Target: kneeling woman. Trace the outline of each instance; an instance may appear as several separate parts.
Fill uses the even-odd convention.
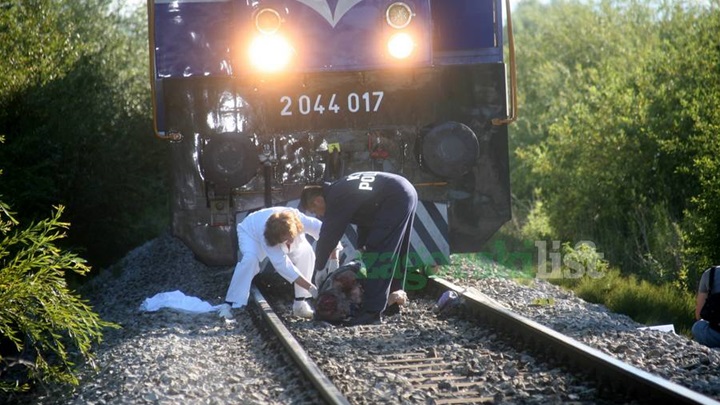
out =
[[[312,318],[314,313],[306,299],[318,294],[317,289],[311,282],[314,268],[315,254],[305,235],[306,233],[318,239],[322,223],[318,220],[305,215],[296,209],[285,207],[272,207],[253,212],[237,225],[238,240],[241,257],[235,268],[225,299],[234,308],[244,307],[247,303],[252,280],[260,271],[260,262],[267,257],[277,272],[290,283],[294,283],[295,295],[293,314],[298,317]]]

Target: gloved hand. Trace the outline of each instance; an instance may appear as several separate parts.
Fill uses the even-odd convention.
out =
[[[227,304],[222,304],[218,306],[218,316],[219,316],[227,320],[229,320],[233,318],[233,317],[230,304],[225,303]]]
[[[313,284],[311,284],[309,289],[308,290],[311,294],[314,299],[318,297],[319,292],[317,287]]]

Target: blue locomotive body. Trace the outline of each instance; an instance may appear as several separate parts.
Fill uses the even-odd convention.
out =
[[[498,0],[148,0],[154,117],[158,136],[169,141],[172,150],[173,230],[206,264],[229,265],[236,261],[235,224],[249,211],[269,205],[294,205],[305,184],[332,180],[356,171],[371,170],[400,173],[415,185],[421,200],[411,241],[414,265],[446,264],[450,253],[476,251],[511,217],[506,120],[508,108],[502,34],[502,3]],[[350,248],[354,241],[354,229],[348,229],[345,241]]]

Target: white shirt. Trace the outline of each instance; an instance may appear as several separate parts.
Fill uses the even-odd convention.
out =
[[[277,272],[285,278],[289,280],[296,280],[301,274],[297,268],[290,260],[289,255],[299,250],[302,244],[309,243],[306,238],[305,234],[308,234],[317,239],[322,225],[321,221],[315,218],[307,216],[298,210],[290,207],[279,206],[275,207],[265,208],[252,213],[245,218],[238,226],[238,239],[242,238],[251,237],[259,251],[256,252],[258,260],[262,261],[266,256]],[[267,221],[272,214],[290,210],[297,214],[304,228],[303,233],[298,234],[289,246],[285,243],[281,243],[274,246],[269,246],[264,236],[264,233]],[[239,245],[243,246],[242,241]],[[245,254],[250,252],[242,252]]]

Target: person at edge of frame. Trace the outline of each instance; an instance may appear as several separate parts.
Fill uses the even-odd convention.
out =
[[[720,325],[713,325],[707,319],[702,319],[701,312],[710,294],[716,294],[720,293],[720,266],[714,266],[705,270],[701,276],[698,286],[698,291],[696,297],[695,317],[696,321],[691,328],[691,332],[695,340],[699,343],[711,348],[716,348],[720,347]],[[715,272],[714,276],[710,277],[713,271]],[[710,280],[714,281],[710,286]]]
[[[234,308],[240,308],[247,304],[252,280],[260,271],[260,263],[267,257],[274,268],[283,278],[294,285],[295,300],[293,304],[293,315],[301,318],[312,319],[314,312],[307,300],[317,296],[317,288],[311,281],[315,260],[315,255],[312,247],[306,237],[306,233],[318,239],[322,223],[318,219],[307,216],[293,208],[278,206],[263,209],[253,212],[237,225],[238,241],[241,257],[236,266],[226,294],[226,302]]]
[[[393,274],[398,267],[403,270],[407,263],[400,263],[400,258],[408,258],[409,242],[418,200],[417,192],[412,184],[402,176],[390,173],[369,171],[350,174],[334,182],[320,185],[310,185],[305,187],[300,197],[300,210],[314,215],[322,220],[322,225],[316,245],[315,272],[324,268],[332,250],[341,238],[349,224],[357,225],[359,249],[363,252],[362,257],[367,269],[367,280],[365,281],[361,309],[347,324],[351,326],[356,325],[381,323],[381,313],[387,308]]]

